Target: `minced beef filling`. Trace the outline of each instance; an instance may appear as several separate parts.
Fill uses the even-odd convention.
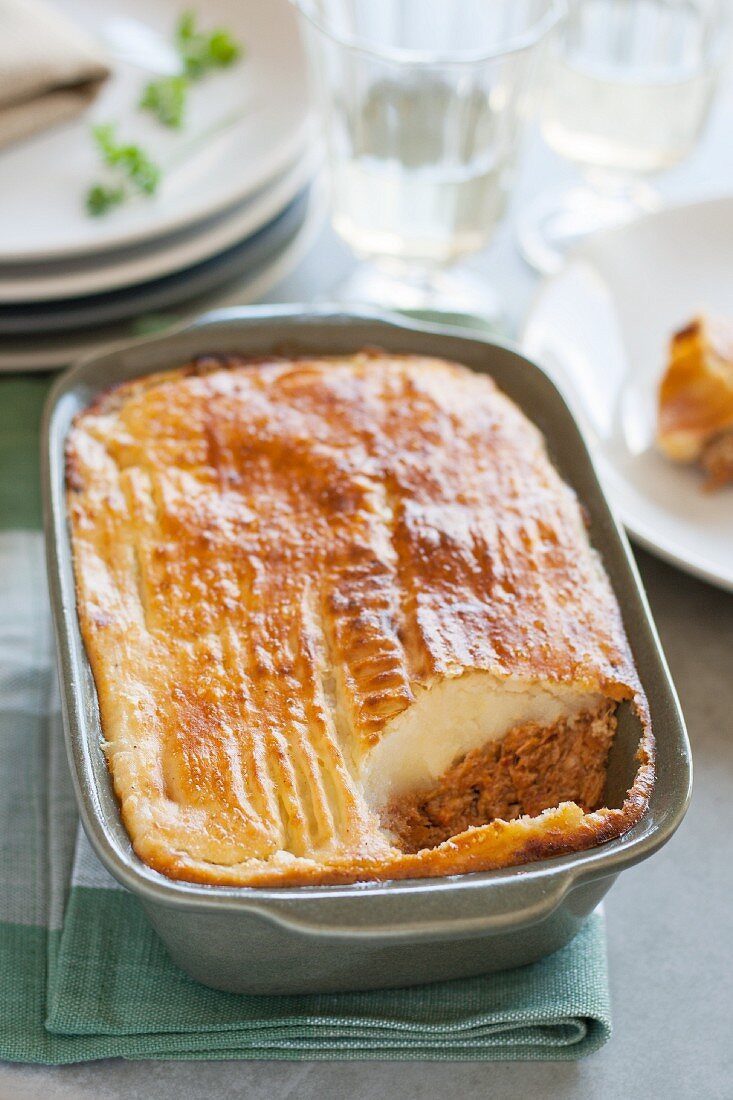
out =
[[[605,782],[607,758],[616,727],[615,705],[610,703],[600,711],[562,720],[548,727],[532,723],[517,727],[502,739],[470,752],[454,764],[435,787],[392,805],[382,821],[390,831],[406,853],[433,847],[472,826],[484,825],[495,819],[512,820],[525,814],[536,815],[565,801],[574,801],[587,813],[601,807]]]

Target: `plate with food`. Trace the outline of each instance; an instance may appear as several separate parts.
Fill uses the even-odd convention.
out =
[[[173,0],[129,0],[109,6],[92,0],[61,0],[58,11],[98,47],[110,71],[91,105],[78,117],[0,149],[0,263],[8,265],[95,256],[105,251],[145,243],[196,224],[245,200],[292,165],[304,152],[310,133],[305,62],[299,39],[295,14],[286,0],[212,0],[188,7]]]
[[[726,197],[667,208],[594,238],[573,254],[562,272],[543,283],[524,326],[521,345],[557,382],[581,423],[604,487],[629,533],[648,549],[683,569],[723,588],[733,589],[733,281],[733,198]]]
[[[507,346],[436,326],[332,307],[264,306],[217,312],[186,329],[89,359],[60,379],[49,398],[43,432],[47,542],[69,751],[83,824],[104,867],[141,900],[176,961],[200,981],[239,992],[296,992],[403,985],[506,968],[533,961],[568,941],[622,869],[648,856],[670,837],[685,812],[692,777],[684,724],[625,537],[609,511],[580,433],[558,390],[538,367]]]

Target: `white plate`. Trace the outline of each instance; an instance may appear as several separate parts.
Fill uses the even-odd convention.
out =
[[[328,208],[324,188],[317,183],[312,188],[305,217],[290,239],[279,252],[248,273],[246,277],[235,279],[233,283],[215,292],[189,302],[183,307],[166,313],[161,329],[185,322],[210,309],[259,301],[293,270],[310,249],[322,227]],[[82,331],[74,331],[57,335],[15,340],[4,338],[0,344],[0,373],[23,371],[45,371],[67,366],[82,356],[120,342],[127,342],[140,334],[140,327],[127,321]]]
[[[179,233],[162,243],[115,252],[104,257],[41,264],[15,269],[10,266],[0,269],[0,304],[49,302],[115,290],[145,282],[189,267],[248,239],[286,207],[314,174],[319,160],[316,156],[306,154],[274,181],[269,183],[251,199],[193,229]]]
[[[239,242],[224,251],[193,266],[148,282],[97,295],[59,301],[0,306],[0,337],[16,337],[22,339],[29,335],[54,334],[98,326],[174,309],[193,298],[209,293],[238,277],[243,278],[280,250],[303,220],[308,204],[308,187],[269,223],[243,242]]]
[[[181,133],[165,128],[136,106],[142,87],[153,75],[165,68],[171,34],[183,6],[178,0],[118,0],[114,5],[92,0],[60,0],[60,7],[109,46],[113,56],[114,74],[89,112],[80,119],[17,144],[0,153],[0,264],[87,255],[152,239],[207,218],[244,199],[291,164],[308,139],[308,104],[304,63],[294,13],[286,0],[209,0],[198,8],[201,27],[226,26],[246,47],[246,57],[232,68],[213,74],[192,87],[186,127]],[[133,140],[153,151],[163,170],[163,181],[155,197],[137,199],[101,218],[90,217],[84,210],[85,191],[100,175],[99,162],[89,132],[91,122],[117,121],[119,138]],[[161,51],[144,49],[152,31]],[[200,138],[220,125],[213,137]],[[123,53],[141,63],[120,59]],[[183,145],[192,150],[182,157]]]
[[[576,252],[562,272],[543,283],[525,324],[522,343],[527,354],[540,363],[565,393],[583,427],[606,489],[628,531],[651,551],[713,584],[733,590],[733,487],[708,495],[701,491],[701,476],[693,469],[670,464],[654,447],[657,384],[665,365],[670,336],[702,309],[733,318],[733,196],[664,210],[595,238]]]

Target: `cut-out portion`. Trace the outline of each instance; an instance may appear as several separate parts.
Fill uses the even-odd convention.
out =
[[[383,825],[391,831],[400,847],[408,853],[432,848],[467,829],[487,824],[497,819],[509,821],[526,814],[536,815],[563,802],[576,802],[586,813],[598,809],[602,802],[608,756],[616,725],[613,705],[605,704],[594,713],[585,712],[560,719],[547,726],[529,723],[515,727],[506,736],[471,751],[456,761],[433,788],[394,801],[383,816]]]
[[[372,806],[380,811],[399,797],[433,787],[459,758],[507,735],[511,730],[532,723],[548,728],[561,720],[596,711],[603,706],[604,696],[599,693],[582,691],[574,687],[499,678],[488,672],[476,670],[441,680],[430,688],[419,691],[413,705],[390,722],[381,739],[364,761],[362,776],[365,795]]]

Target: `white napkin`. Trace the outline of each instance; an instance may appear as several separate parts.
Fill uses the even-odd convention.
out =
[[[110,70],[100,49],[89,35],[69,21],[61,12],[40,0],[0,0],[0,148],[80,113],[89,105]]]

